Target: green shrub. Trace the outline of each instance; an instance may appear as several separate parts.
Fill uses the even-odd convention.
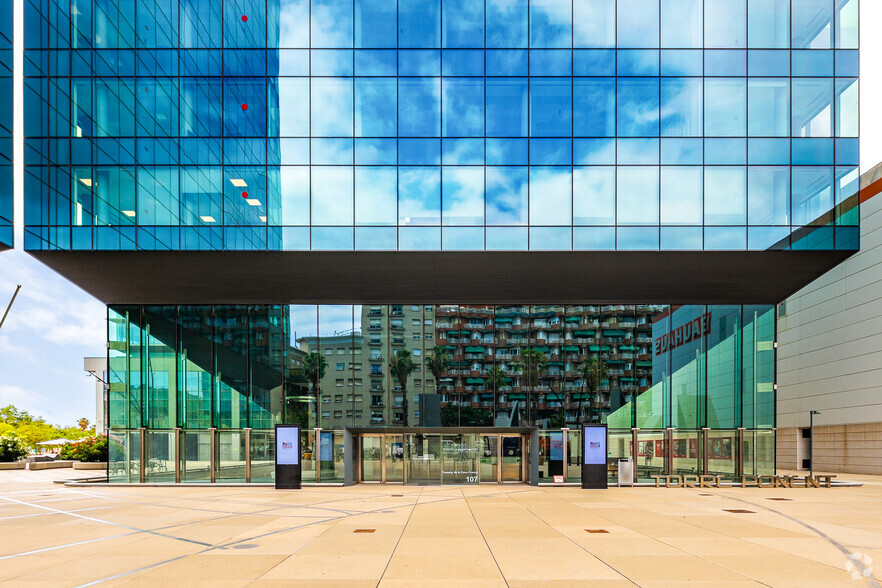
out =
[[[13,433],[5,436],[0,436],[0,462],[14,462],[18,461],[26,456],[28,452],[17,435]]]
[[[102,436],[90,437],[80,440],[74,443],[68,443],[63,446],[59,454],[59,458],[65,460],[73,460],[85,462],[104,462],[108,461],[108,444],[107,437],[103,435]]]

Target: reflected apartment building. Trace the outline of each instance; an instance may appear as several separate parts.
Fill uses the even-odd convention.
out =
[[[534,483],[575,475],[581,423],[606,423],[611,429],[610,473],[619,457],[636,459],[639,479],[658,473],[769,472],[775,467],[775,305],[859,249],[858,163],[858,0],[398,0],[324,0],[101,3],[24,1],[25,250],[107,304],[112,481],[271,481],[273,425],[292,422],[303,426],[304,474],[309,482]]]

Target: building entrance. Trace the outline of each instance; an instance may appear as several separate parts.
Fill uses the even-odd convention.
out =
[[[385,433],[362,433],[357,435],[358,457],[358,481],[364,483],[401,483],[411,485],[475,485],[483,483],[525,483],[527,479],[529,434],[517,433],[457,432],[443,433],[429,432]]]

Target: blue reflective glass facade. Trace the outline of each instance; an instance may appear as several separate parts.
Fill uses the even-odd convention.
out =
[[[11,248],[13,244],[13,170],[12,166],[13,156],[13,27],[13,0],[0,0],[0,250]]]
[[[858,184],[858,0],[400,0],[64,1],[25,1],[25,247],[31,250],[661,250],[857,249],[857,213],[843,205]]]

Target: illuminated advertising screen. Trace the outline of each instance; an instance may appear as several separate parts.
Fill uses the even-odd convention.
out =
[[[607,464],[607,432],[606,427],[583,427],[584,450],[584,464],[589,465],[603,465]]]
[[[279,465],[299,465],[300,451],[299,427],[288,427],[278,426],[276,429],[276,463]]]

